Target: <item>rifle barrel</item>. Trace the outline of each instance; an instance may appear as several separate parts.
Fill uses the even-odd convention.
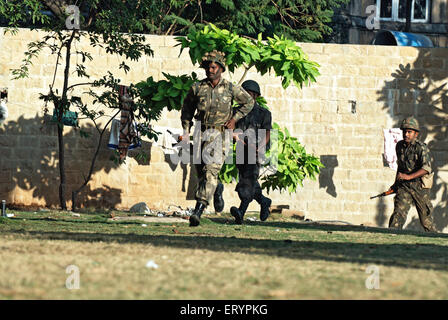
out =
[[[379,197],[385,196],[387,194],[384,192],[382,193],[372,197],[369,198],[372,199]]]

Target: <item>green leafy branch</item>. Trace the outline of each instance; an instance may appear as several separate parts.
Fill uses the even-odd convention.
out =
[[[269,192],[271,190],[288,191],[290,194],[296,192],[298,186],[303,187],[303,181],[307,178],[312,180],[316,180],[316,176],[320,173],[320,168],[325,167],[316,156],[307,153],[305,149],[300,143],[297,138],[291,136],[287,128],[281,129],[277,123],[273,123],[273,129],[277,134],[275,143],[271,143],[271,148],[266,153],[266,158],[270,160],[262,166],[266,171],[270,170],[273,163],[277,163],[275,173],[268,175],[263,175],[261,179],[262,183],[261,187]],[[230,155],[233,159],[233,163],[224,163],[218,176],[220,180],[225,183],[230,183],[233,181],[238,181],[238,171],[235,164],[236,162],[235,143]]]
[[[177,37],[175,38],[181,48],[181,54],[184,49],[189,49],[190,58],[193,64],[200,63],[204,54],[215,49],[224,52],[226,56],[226,63],[229,71],[233,73],[238,67],[245,67],[245,72],[239,83],[241,83],[250,68],[255,67],[259,73],[263,75],[268,72],[274,71],[275,75],[281,77],[283,88],[287,88],[292,81],[297,87],[302,88],[303,83],[309,84],[316,81],[316,77],[320,74],[318,70],[319,64],[309,60],[307,56],[303,51],[294,41],[287,39],[283,36],[274,35],[274,37],[263,41],[260,33],[257,40],[241,36],[224,29],[220,29],[213,24],[209,24],[199,31],[191,30],[186,37]]]
[[[138,115],[148,120],[159,120],[162,112],[166,107],[168,111],[175,110],[180,110],[183,104],[184,100],[192,86],[197,80],[198,80],[195,72],[189,75],[174,76],[164,73],[166,80],[155,81],[152,76],[130,87],[134,96],[138,98],[136,102]]]
[[[308,154],[297,138],[291,136],[287,128],[281,129],[277,123],[273,123],[273,128],[277,133],[277,142],[273,143],[271,149],[266,152],[267,158],[276,157],[277,166],[275,174],[265,175],[261,178],[262,182],[262,188],[267,190],[268,194],[270,190],[288,191],[290,194],[295,192],[299,185],[303,188],[303,181],[307,178],[314,180],[320,172],[320,168],[324,167],[319,158],[311,154]]]

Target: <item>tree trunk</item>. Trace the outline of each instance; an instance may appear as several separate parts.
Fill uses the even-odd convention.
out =
[[[77,190],[73,190],[72,193],[72,211],[76,211],[78,207],[77,198],[78,194],[83,190],[90,180],[94,170],[95,164],[102,142],[103,137],[105,132],[107,128],[111,122],[120,111],[118,111],[115,115],[111,117],[104,127],[100,134],[98,142],[95,153],[92,159],[91,164],[88,175],[87,176],[84,180],[84,182]]]
[[[69,73],[70,67],[71,45],[75,35],[76,31],[75,29],[66,44],[66,57],[64,73],[64,82],[61,101],[59,105],[55,105],[56,110],[58,118],[58,136],[59,158],[60,183],[59,190],[59,195],[60,205],[62,210],[67,210],[66,200],[65,196],[66,188],[65,161],[64,139],[63,132],[64,126],[62,122],[63,114],[66,108],[67,100],[67,93]]]
[[[59,195],[60,205],[62,210],[67,210],[66,202],[65,197],[65,190],[66,182],[65,167],[64,158],[65,160],[64,147],[63,133],[62,114],[62,110],[59,110],[60,114],[58,117],[58,136],[59,158],[59,166],[60,178]]]
[[[94,168],[97,157],[99,153],[99,148],[100,150],[104,129],[103,132],[101,132],[100,136],[95,153],[92,159],[90,168],[89,172],[82,185],[77,189],[72,191],[72,211],[76,211],[78,207],[77,198],[78,194],[84,189],[89,182],[93,173]],[[107,128],[107,124],[106,127],[104,128]]]

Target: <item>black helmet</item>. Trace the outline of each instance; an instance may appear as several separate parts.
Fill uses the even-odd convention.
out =
[[[260,95],[261,95],[260,87],[256,81],[252,80],[247,80],[242,83],[243,90],[244,89],[247,91],[251,91],[256,93]]]

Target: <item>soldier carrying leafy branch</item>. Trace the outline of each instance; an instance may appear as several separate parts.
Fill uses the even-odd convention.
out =
[[[224,53],[214,50],[205,54],[202,59],[201,66],[206,72],[206,79],[197,82],[193,85],[184,101],[181,113],[181,120],[184,133],[181,141],[188,142],[193,117],[199,122],[195,125],[201,125],[200,131],[201,135],[200,141],[201,147],[199,150],[204,150],[211,146],[216,140],[224,141],[224,133],[225,129],[234,129],[236,121],[244,117],[252,110],[254,103],[253,98],[243,89],[239,85],[234,85],[222,77],[222,73],[226,70],[226,62]],[[223,142],[221,157],[217,157],[221,161],[213,161],[207,164],[202,157],[200,163],[195,165],[198,176],[198,184],[195,197],[197,201],[194,211],[190,219],[190,226],[198,226],[200,223],[200,218],[204,210],[212,200],[214,194],[218,183],[218,175],[224,162],[227,151]],[[232,107],[234,99],[241,107],[234,115]]]

